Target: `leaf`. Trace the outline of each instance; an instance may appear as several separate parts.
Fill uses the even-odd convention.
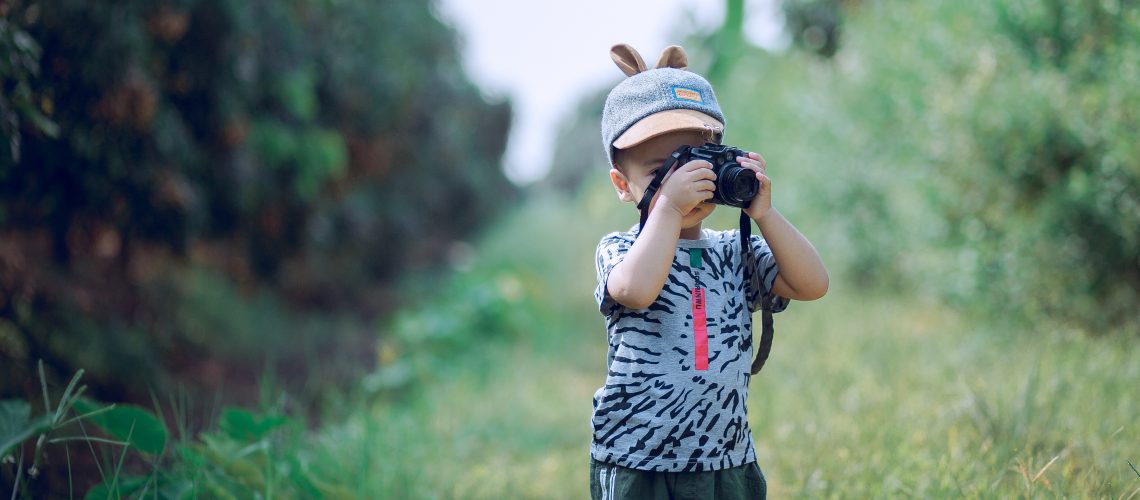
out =
[[[102,431],[115,438],[127,442],[134,448],[140,451],[156,455],[160,455],[163,451],[168,438],[168,432],[164,424],[155,416],[144,408],[134,405],[116,405],[113,409],[90,416],[88,420],[98,426]],[[78,399],[75,405],[76,410],[82,413],[88,413],[100,409],[96,403],[86,399]]]
[[[24,118],[28,119],[36,129],[43,133],[47,136],[54,139],[59,137],[60,130],[60,126],[48,117],[42,113],[33,105],[29,103],[22,103],[18,107]]]
[[[45,415],[35,419],[31,418],[31,409],[30,404],[22,400],[2,400],[0,404],[0,457],[5,455],[11,450],[30,437],[49,428],[49,420]]]
[[[111,498],[125,498],[138,491],[147,483],[148,476],[113,476],[108,478],[103,482],[91,488],[84,497],[87,500],[103,500]]]
[[[231,479],[244,486],[259,489],[265,487],[265,478],[262,472],[263,464],[255,463],[252,457],[243,457],[241,451],[236,449],[240,444],[224,436],[203,435],[201,439],[205,445],[199,448],[206,460],[220,468],[227,478]]]
[[[312,71],[307,69],[302,69],[292,72],[281,79],[279,91],[282,104],[295,116],[304,121],[310,121],[316,116],[319,106],[316,90],[316,78]]]
[[[345,142],[339,133],[333,130],[315,129],[306,132],[298,138],[297,153],[296,157],[298,169],[295,185],[296,190],[301,197],[309,199],[319,193],[320,189],[326,182],[339,176],[345,172],[348,159],[347,148]]]
[[[316,488],[320,492],[320,496],[324,498],[337,499],[335,500],[358,498],[358,495],[353,493],[346,485],[323,481],[319,480],[315,475],[306,473],[305,476]]]
[[[278,415],[272,415],[258,416],[239,408],[228,407],[223,409],[220,424],[221,429],[231,438],[243,442],[254,442],[261,439],[272,430],[288,422],[288,418]]]
[[[264,120],[254,123],[250,133],[250,143],[254,151],[269,165],[275,168],[281,168],[285,166],[287,161],[294,157],[297,153],[297,144],[294,132],[288,127],[283,124],[273,120]]]
[[[183,479],[176,482],[172,482],[168,481],[158,489],[158,494],[159,498],[178,500],[195,498],[195,492],[194,483],[187,479]]]

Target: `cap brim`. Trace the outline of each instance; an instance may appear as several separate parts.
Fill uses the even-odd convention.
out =
[[[652,114],[640,120],[628,129],[614,141],[613,146],[618,149],[625,149],[635,146],[660,135],[680,131],[703,131],[708,132],[710,137],[719,137],[723,130],[723,124],[711,116],[696,110],[686,109],[671,109]]]

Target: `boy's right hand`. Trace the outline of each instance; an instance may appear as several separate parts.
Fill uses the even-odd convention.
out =
[[[692,160],[666,175],[658,192],[657,199],[652,201],[650,207],[651,213],[657,205],[673,210],[682,217],[688,214],[701,203],[712,198],[715,191],[715,182],[716,176],[709,162],[702,160]]]

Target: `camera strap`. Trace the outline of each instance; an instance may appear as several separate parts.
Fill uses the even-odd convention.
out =
[[[664,177],[681,163],[681,158],[687,158],[689,152],[692,148],[688,145],[677,148],[656,172],[654,176],[637,206],[640,213],[639,234],[643,229],[648,217],[650,203],[659,189]]]
[[[648,217],[649,205],[667,174],[681,164],[683,158],[687,158],[692,147],[687,145],[677,148],[656,172],[637,207],[640,212],[640,218],[638,236],[643,229]],[[772,313],[769,301],[764,301],[761,308],[762,315],[761,322],[761,337],[756,356],[751,365],[751,374],[755,375],[762,369],[770,354],[774,332]],[[750,243],[751,229],[751,218],[741,209],[739,221],[739,232],[741,248],[741,261],[743,266],[745,302],[747,305],[748,289],[751,282],[751,267],[748,263],[751,259],[751,247]],[[701,305],[703,313],[703,294]]]
[[[751,366],[750,374],[755,375],[762,369],[768,358],[771,350],[774,332],[773,320],[770,301],[765,300],[761,306],[761,339],[754,359]],[[755,265],[754,261],[750,267],[752,253],[750,242],[751,218],[742,210],[740,216],[740,235],[742,262],[744,270],[745,294],[747,300],[748,288],[751,283],[751,270]]]

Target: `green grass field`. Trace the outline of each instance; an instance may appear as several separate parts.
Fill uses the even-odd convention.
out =
[[[1030,329],[974,318],[916,294],[866,293],[833,275],[831,292],[821,301],[795,304],[777,317],[776,339],[771,361],[754,383],[748,405],[760,459],[774,497],[1013,497],[1140,498],[1140,476],[1129,467],[1140,460],[1140,346],[1125,336],[1094,338],[1064,331]],[[395,498],[580,498],[587,497],[590,397],[604,381],[605,344],[602,322],[592,303],[594,243],[608,230],[625,227],[630,218],[603,188],[589,192],[576,210],[568,210],[553,201],[530,202],[478,245],[471,272],[503,284],[519,308],[503,313],[514,334],[460,330],[469,340],[451,341],[421,370],[411,389],[353,414],[344,425],[323,432],[320,461],[359,479],[345,487],[357,494]],[[422,317],[479,280],[461,278],[449,281],[449,295],[418,305]],[[390,334],[412,336],[406,324]]]

